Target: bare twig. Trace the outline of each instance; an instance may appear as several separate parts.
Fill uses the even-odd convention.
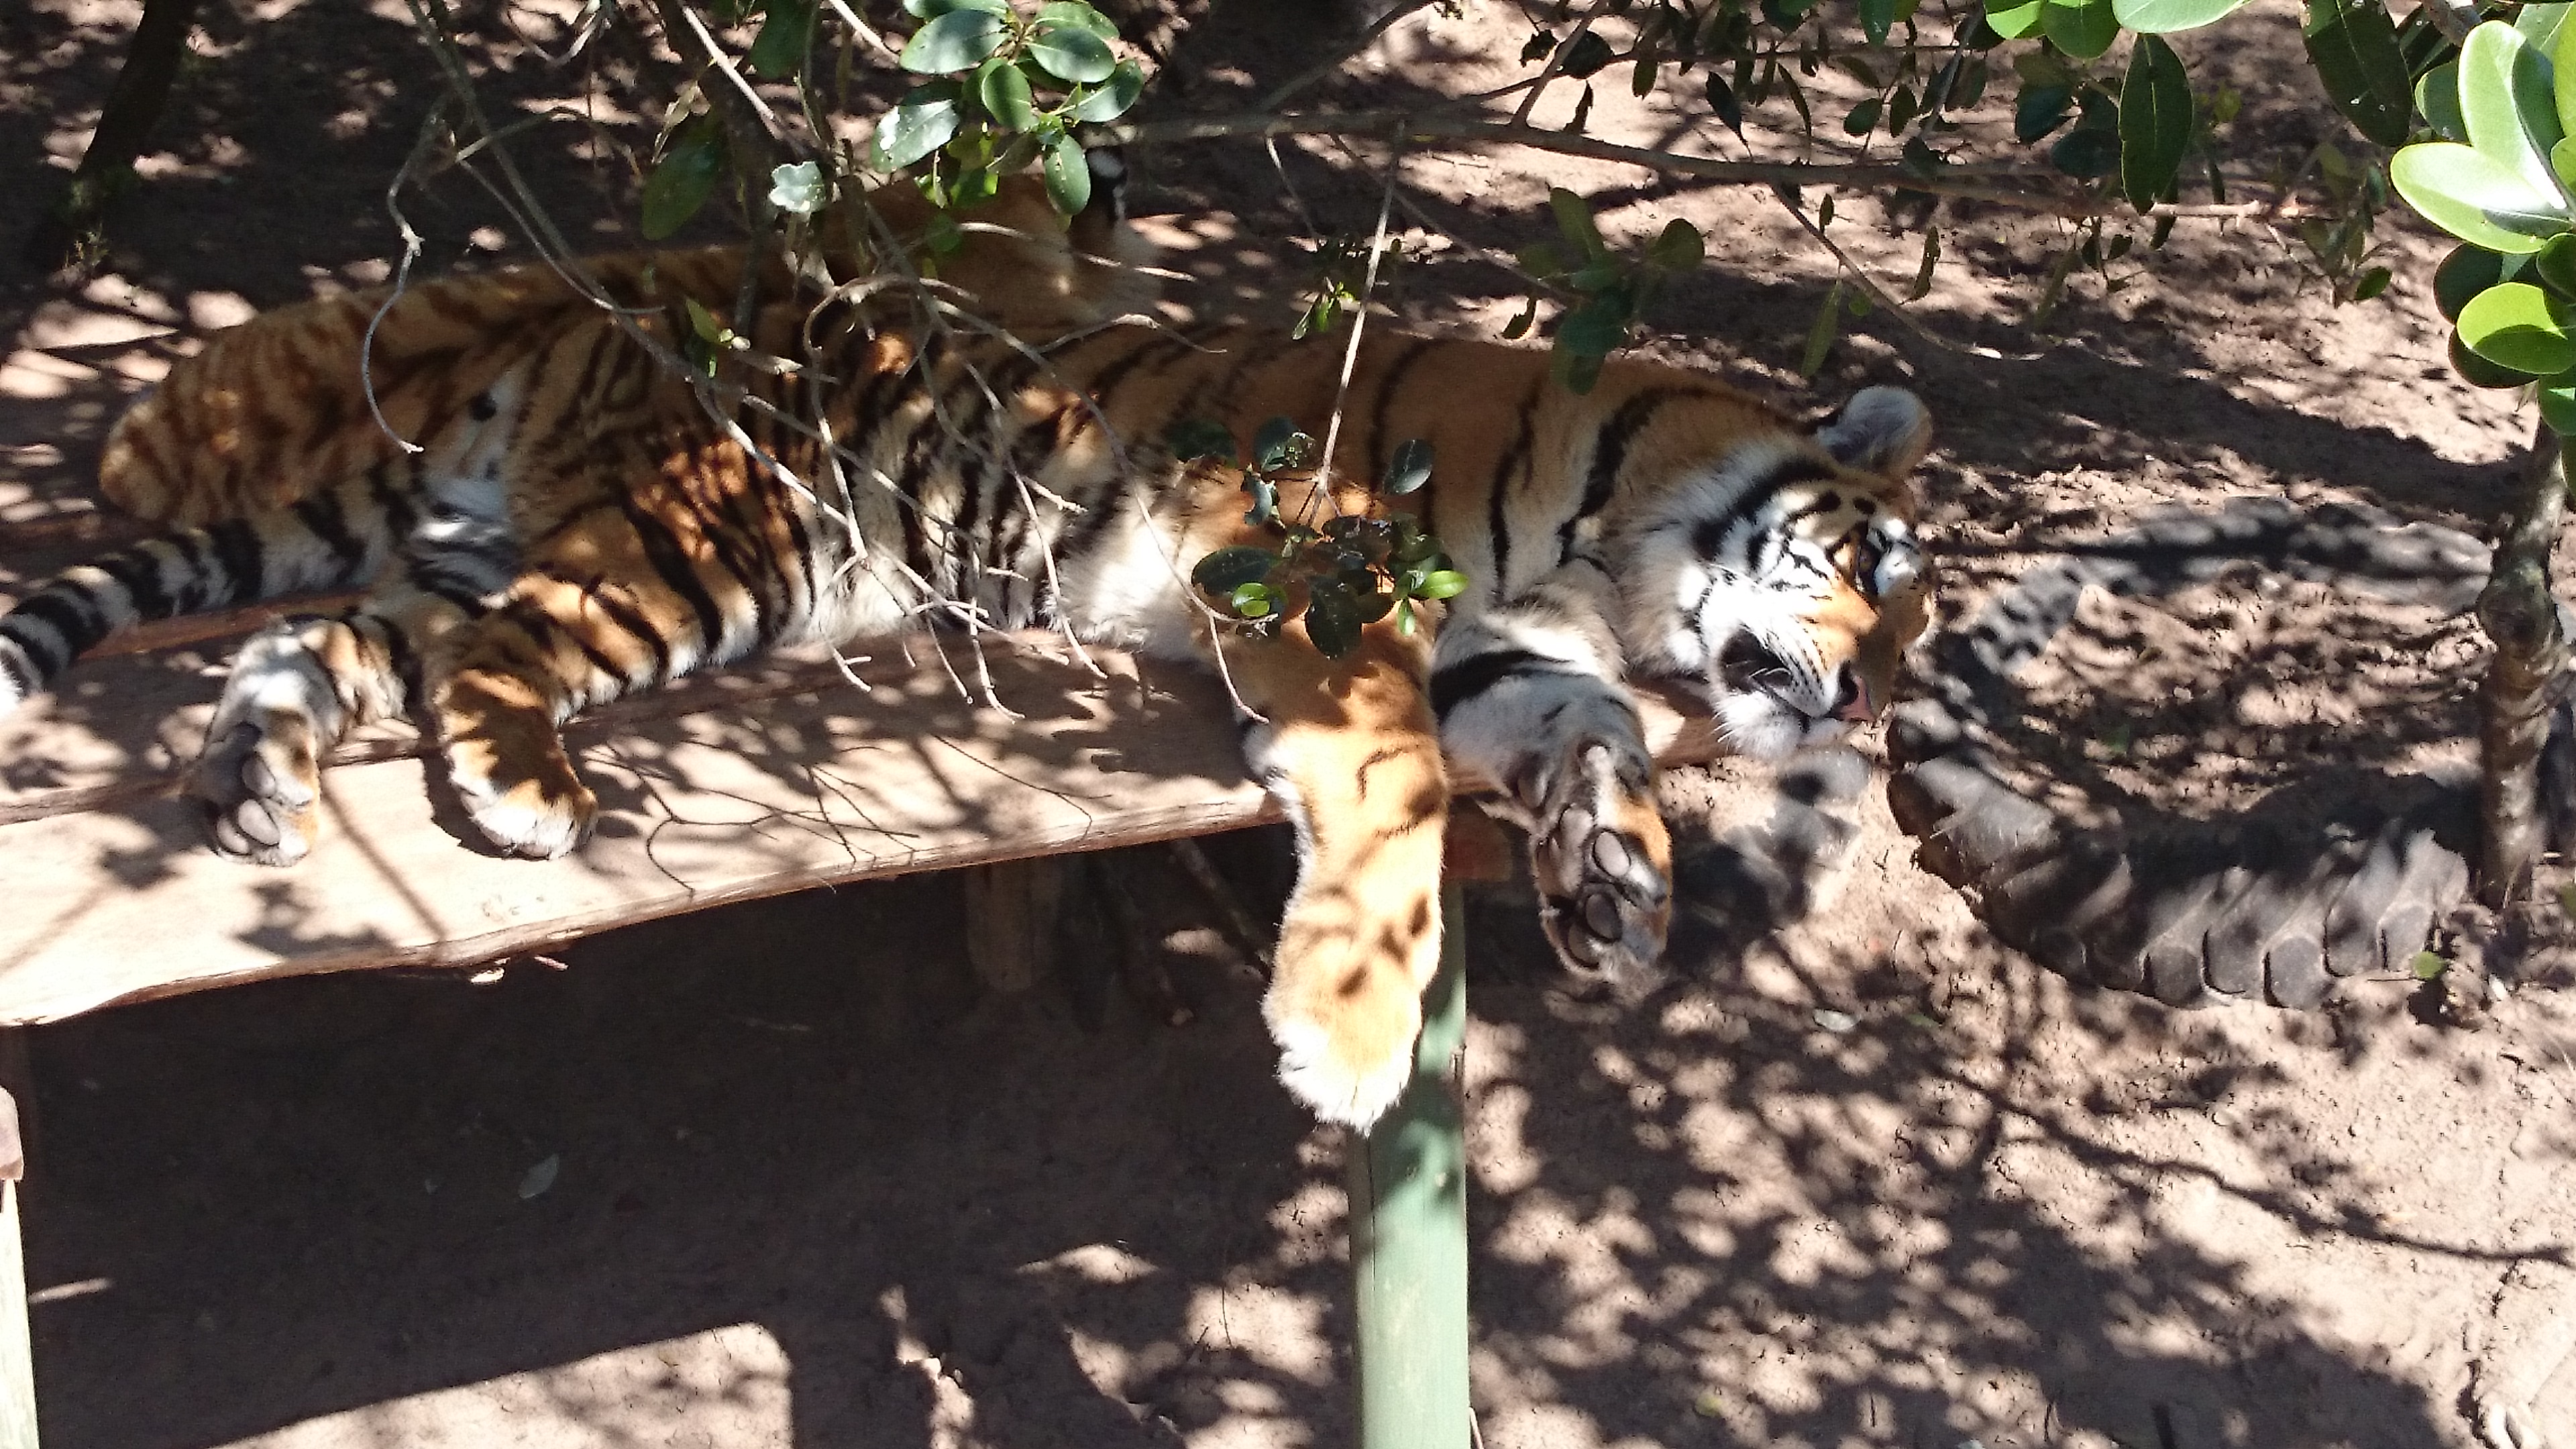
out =
[[[2043,358],[2044,352],[2008,353],[1980,344],[1962,344],[1939,335],[1913,316],[1907,305],[1890,294],[1812,219],[1784,187],[1775,186],[1772,191],[1783,207],[1811,238],[1831,254],[1848,278],[1879,308],[1921,339],[1940,349],[1992,361],[2029,361]]]
[[[1233,136],[1324,135],[1376,138],[1439,149],[1442,143],[1498,143],[1619,162],[1722,184],[1813,186],[1891,186],[1995,203],[2079,220],[2113,213],[2113,206],[2093,198],[1997,186],[1994,179],[2041,179],[2049,174],[2028,168],[1945,168],[1946,174],[1921,175],[1897,163],[1822,164],[1802,162],[1733,161],[1625,145],[1517,123],[1412,111],[1374,111],[1283,115],[1248,113],[1107,126],[1103,131],[1121,143],[1140,147]]]
[[[1347,343],[1310,503],[1320,497],[1329,508],[1333,463],[1348,390],[1362,342],[1367,315],[1387,241],[1387,228],[1403,160],[1401,150],[1390,157],[1360,294],[1352,310],[1351,335]]]
[[[1561,70],[1563,62],[1589,32],[1599,11],[1597,4],[1587,10],[1568,37],[1551,51],[1541,71],[1532,81],[1530,88],[1512,117],[1512,126],[1525,126],[1542,92]]]

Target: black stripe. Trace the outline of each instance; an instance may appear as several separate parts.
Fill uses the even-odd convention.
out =
[[[393,463],[384,461],[368,471],[366,481],[370,496],[381,511],[388,534],[396,540],[407,539],[417,524],[417,512],[408,493],[396,487],[387,475]],[[416,470],[412,483],[417,484]]]
[[[331,583],[354,582],[367,557],[367,549],[348,528],[334,499],[328,495],[316,495],[296,501],[292,510],[300,522],[323,543],[340,562],[341,568],[332,576]]]
[[[1385,436],[1389,413],[1407,374],[1420,360],[1438,345],[1437,339],[1417,338],[1387,367],[1378,384],[1378,393],[1372,408],[1370,428],[1365,456],[1369,463],[1366,480],[1372,486],[1384,476],[1389,459]]]
[[[514,624],[541,649],[550,638],[567,641],[583,656],[595,672],[614,682],[614,692],[604,697],[595,695],[587,688],[581,692],[591,705],[604,704],[633,686],[624,671],[601,650],[532,601],[523,597],[515,600],[501,611],[500,617]]]
[[[1624,402],[1599,431],[1581,505],[1559,528],[1559,563],[1571,558],[1577,527],[1607,506],[1615,490],[1628,447],[1663,405],[1679,398],[1704,395],[1694,388],[1655,388],[1641,391]]]
[[[603,581],[582,582],[548,570],[542,576],[575,589],[582,595],[585,605],[595,608],[611,623],[646,647],[654,657],[653,680],[666,681],[672,676],[672,657],[668,643],[645,615],[608,591]]]
[[[619,499],[621,510],[637,535],[656,573],[687,601],[697,618],[703,639],[703,651],[710,663],[719,652],[724,634],[722,613],[691,565],[676,538],[660,520],[654,518],[631,496]]]
[[[36,661],[47,669],[49,677],[67,667],[71,660],[109,633],[104,621],[94,612],[86,612],[72,600],[79,586],[59,582],[20,604],[12,613],[46,624],[61,639],[58,645],[22,631],[12,635],[32,652],[54,657],[40,658]]]
[[[140,620],[170,619],[179,612],[162,584],[158,562],[142,550],[129,548],[100,560],[95,566],[113,578],[124,591],[133,610]]]
[[[0,649],[0,677],[4,675],[20,699],[38,693],[44,688],[45,680],[38,672],[40,665],[32,656],[28,642],[12,630],[8,620],[0,617],[0,642],[12,647]]]
[[[1527,478],[1535,434],[1535,423],[1543,389],[1550,384],[1544,372],[1534,382],[1519,409],[1519,424],[1513,440],[1499,459],[1488,488],[1488,527],[1494,562],[1493,577],[1486,595],[1490,598],[1501,598],[1508,592],[1510,540],[1507,522],[1507,502],[1511,473],[1518,466]]]
[[[246,519],[230,519],[206,527],[201,533],[217,560],[221,577],[220,593],[210,589],[206,607],[216,608],[265,598],[263,551],[257,532]]]
[[[1436,717],[1443,722],[1457,706],[1484,693],[1509,678],[1525,674],[1566,674],[1562,662],[1523,649],[1503,649],[1481,654],[1434,671],[1429,680],[1429,695]]]
[[[66,667],[69,658],[54,658],[59,645],[36,637],[14,618],[0,617],[0,638],[11,642],[25,658],[27,667],[35,671],[33,675],[18,679],[21,694],[31,694],[43,688],[45,682]],[[11,656],[0,652],[0,665],[9,663]],[[14,679],[20,672],[13,666],[11,671]]]

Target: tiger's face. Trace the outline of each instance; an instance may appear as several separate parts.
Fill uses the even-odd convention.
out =
[[[1907,475],[1929,446],[1929,421],[1919,401],[1897,388],[1871,388],[1857,395],[1809,441],[1786,436],[1742,444],[1675,492],[1658,520],[1641,534],[1629,585],[1631,640],[1646,644],[1648,669],[1688,678],[1704,690],[1725,741],[1737,752],[1768,760],[1837,740],[1890,704],[1903,652],[1929,625],[1931,577],[1913,528],[1914,502]]]

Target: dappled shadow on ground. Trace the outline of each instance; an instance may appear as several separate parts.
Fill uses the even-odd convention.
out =
[[[1172,1030],[1119,1000],[1085,1030],[1062,982],[1021,997],[982,996],[960,963],[954,878],[891,883],[685,917],[515,964],[496,985],[375,976],[276,984],[107,1013],[41,1032],[31,1267],[48,1437],[110,1449],[272,1442],[974,1446],[1344,1442],[1348,1327],[1334,1151],[1271,1082],[1250,983],[1191,925],[1168,867],[1143,852],[1120,860],[1196,1021]],[[2566,1252],[2561,1211],[2509,1243],[2472,1225],[2493,1193],[2531,1192],[2567,1167],[2565,1132],[2515,1135],[2512,1060],[2405,1033],[2403,1014],[2265,1041],[2014,974],[1969,926],[1908,924],[1872,895],[1835,908],[1890,932],[1873,953],[1762,939],[1634,1013],[1564,998],[1518,900],[1474,913],[1471,1085],[1478,1397],[1488,1445],[2156,1443],[2161,1421],[2182,1445],[2464,1443],[2417,1359],[2455,1352],[2481,1293],[2514,1259]],[[2412,1135],[2390,1067],[2428,1048],[2456,1077],[2444,1151],[2517,1153],[2497,1187],[2435,1193],[2341,1124]],[[2264,1244],[2302,1241],[2321,1277],[2372,1265],[2367,1307],[2307,1288]],[[2426,1321],[2378,1340],[2393,1313]]]

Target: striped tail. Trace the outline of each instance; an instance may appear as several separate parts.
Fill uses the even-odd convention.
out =
[[[277,509],[151,538],[58,574],[0,617],[0,716],[42,691],[78,656],[117,632],[143,623],[228,609],[297,593],[354,586],[376,575],[408,529],[410,509],[380,476],[358,478]]]

